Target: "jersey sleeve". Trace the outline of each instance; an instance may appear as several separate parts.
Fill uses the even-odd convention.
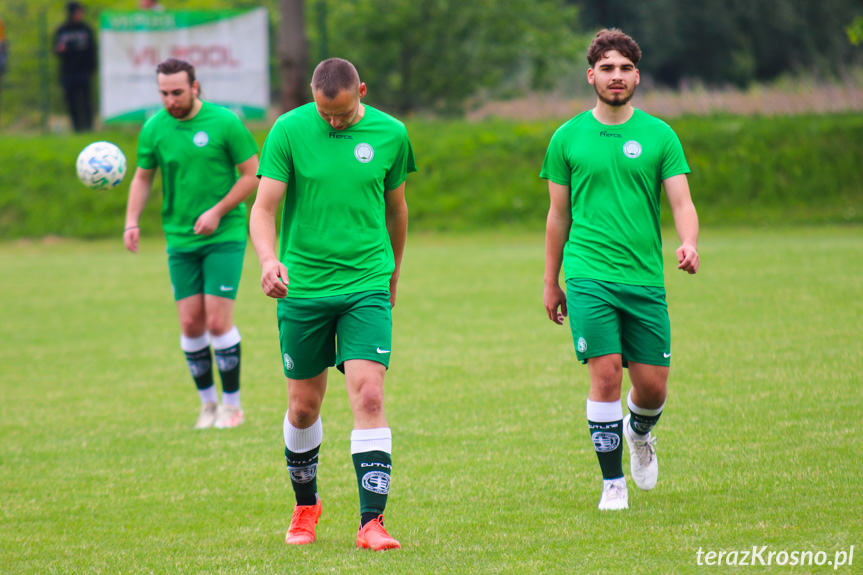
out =
[[[266,177],[287,183],[293,170],[292,157],[288,132],[282,123],[277,122],[267,136],[261,151],[261,156],[257,176]]]
[[[143,169],[153,169],[157,167],[158,163],[155,151],[155,144],[153,138],[152,122],[148,121],[143,127],[139,136],[137,151],[137,166]]]
[[[411,143],[405,129],[401,147],[392,165],[386,174],[384,182],[385,190],[393,190],[399,187],[406,179],[408,173],[416,172],[417,168]]]
[[[234,116],[229,133],[230,140],[228,144],[230,156],[234,165],[243,163],[254,155],[258,153],[258,148],[254,138],[239,118]]]
[[[546,179],[558,184],[566,186],[571,186],[572,171],[564,152],[564,143],[565,139],[559,129],[552,137],[547,150],[540,173],[540,178]]]
[[[660,173],[660,179],[664,180],[671,177],[682,174],[687,174],[691,172],[687,162],[679,139],[675,132],[669,127],[665,145]]]

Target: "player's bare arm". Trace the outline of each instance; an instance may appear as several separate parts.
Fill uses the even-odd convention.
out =
[[[682,244],[676,251],[676,255],[679,262],[678,268],[690,274],[695,274],[698,270],[700,263],[697,249],[699,229],[699,225],[697,213],[691,197],[687,176],[683,174],[664,179],[663,184],[669,200],[677,233]]]
[[[394,255],[395,268],[390,280],[390,292],[391,306],[395,307],[398,280],[406,239],[408,220],[408,209],[405,197],[405,181],[398,188],[385,192],[385,215],[386,225]]]
[[[258,165],[258,156],[254,155],[236,166],[239,172],[240,176],[227,195],[211,208],[203,213],[197,220],[194,226],[194,233],[200,235],[210,235],[217,229],[222,217],[226,215],[254,192],[258,185],[258,180],[256,176]]]
[[[129,193],[124,231],[124,242],[127,249],[132,252],[137,253],[140,235],[139,222],[140,217],[144,209],[151,190],[155,169],[145,169],[138,167],[132,180]]]
[[[572,215],[570,201],[570,187],[558,184],[550,180],[548,181],[550,200],[550,206],[547,218],[545,250],[544,303],[548,318],[557,324],[562,325],[567,314],[566,294],[560,286],[560,274],[563,258],[563,250],[570,233],[572,222]]]
[[[261,283],[263,291],[267,296],[278,299],[286,297],[288,292],[288,274],[287,269],[279,260],[275,252],[276,234],[276,228],[275,224],[278,207],[287,187],[286,183],[262,176],[258,185],[258,191],[256,199],[251,211],[250,222],[250,235],[262,269]]]

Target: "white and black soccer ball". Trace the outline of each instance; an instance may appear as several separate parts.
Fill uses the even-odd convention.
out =
[[[90,144],[82,150],[77,159],[76,166],[78,177],[83,184],[91,189],[104,190],[113,188],[122,182],[127,170],[127,160],[120,148],[109,142],[101,141]]]

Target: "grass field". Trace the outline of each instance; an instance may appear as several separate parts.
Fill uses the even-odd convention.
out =
[[[630,510],[603,514],[596,510],[601,479],[584,418],[587,369],[576,364],[569,331],[546,320],[542,305],[542,235],[411,235],[395,312],[394,356],[387,379],[387,410],[394,437],[394,481],[387,513],[388,528],[403,543],[402,551],[377,554],[354,549],[358,504],[349,450],[350,415],[342,377],[333,371],[323,414],[325,433],[318,481],[325,508],[315,545],[290,549],[283,542],[293,503],[282,453],[281,426],[286,404],[273,303],[259,292],[257,259],[249,252],[236,317],[243,336],[243,400],[248,422],[235,430],[192,431],[198,401],[180,351],[162,242],[146,238],[140,255],[125,254],[120,241],[0,243],[0,571],[6,573],[560,573],[835,572],[831,566],[706,567],[697,565],[697,551],[823,551],[828,559],[855,546],[854,565],[839,567],[837,573],[863,573],[861,430],[863,354],[863,235],[859,226],[773,230],[708,230],[701,241],[702,271],[694,278],[673,270],[674,233],[666,235],[667,282],[674,338],[670,398],[659,428],[660,482],[653,492],[642,493],[630,482]]]

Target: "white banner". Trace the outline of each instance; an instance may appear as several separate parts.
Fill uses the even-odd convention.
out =
[[[265,7],[247,11],[231,10],[215,12],[196,11],[192,12],[104,12],[101,17],[100,52],[100,86],[101,118],[106,121],[142,121],[162,108],[155,73],[156,66],[169,57],[188,61],[195,67],[202,99],[229,108],[242,118],[259,119],[265,117],[269,104],[269,58],[268,17]]]

